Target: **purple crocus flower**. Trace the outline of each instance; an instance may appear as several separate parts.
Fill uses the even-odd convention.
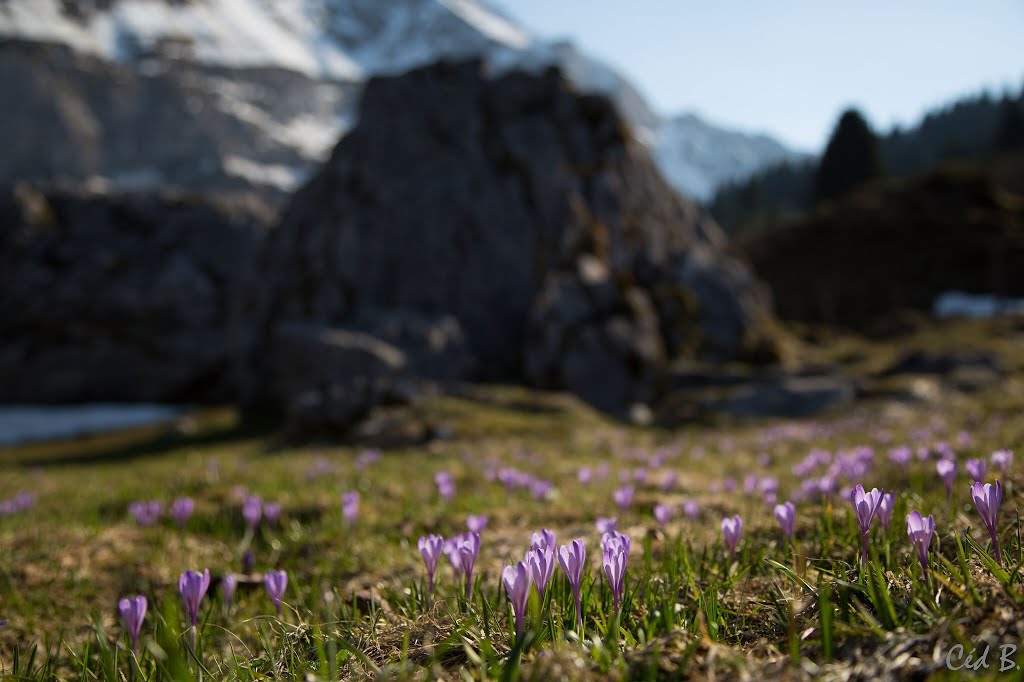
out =
[[[190,497],[182,497],[174,500],[171,505],[170,512],[178,526],[183,528],[194,512],[195,503]]]
[[[614,502],[624,511],[628,509],[632,505],[634,494],[634,488],[631,486],[625,486],[614,491],[613,497]]]
[[[124,622],[131,640],[131,648],[133,652],[137,651],[137,643],[142,624],[147,610],[147,600],[145,596],[138,596],[127,598],[122,598],[119,602],[118,607],[121,617]]]
[[[951,499],[952,492],[957,470],[957,465],[955,460],[943,458],[936,461],[936,470],[939,476],[942,481],[947,493],[947,502]]]
[[[594,523],[597,527],[597,531],[600,532],[602,538],[615,530],[618,525],[618,519],[613,516],[598,516],[596,521]]]
[[[243,564],[242,562],[243,573],[247,575],[251,574],[254,568],[255,560],[254,553],[250,550],[246,550],[243,556]]]
[[[454,575],[456,579],[462,574],[462,561],[459,551],[459,547],[461,540],[461,535],[444,540],[443,551],[448,558],[453,570]]]
[[[445,542],[442,536],[430,534],[432,535],[421,536],[418,541],[418,548],[425,564],[428,577],[428,590],[431,597],[433,597],[434,589],[434,577],[439,559],[441,554],[444,550]]]
[[[488,526],[488,517],[484,515],[468,515],[466,521],[467,527],[470,532],[480,533]]]
[[[1002,449],[996,451],[991,454],[990,458],[992,466],[1001,472],[1005,473],[1009,468],[1013,460],[1013,454],[1010,450]]]
[[[531,569],[523,562],[519,562],[514,566],[506,566],[502,573],[502,580],[512,605],[514,613],[515,629],[517,639],[523,636],[523,625],[531,584]]]
[[[654,506],[653,510],[653,514],[656,520],[660,525],[664,526],[668,524],[672,517],[673,513],[671,506],[660,503]]]
[[[210,571],[206,569],[201,573],[187,570],[179,578],[179,591],[182,597],[189,620],[192,628],[195,628],[197,622],[200,603],[206,593],[210,583]]]
[[[544,500],[552,489],[553,485],[550,481],[533,477],[529,484],[531,494],[535,500]]]
[[[617,518],[613,517],[599,517],[596,521],[596,527],[599,533],[603,536],[615,532],[617,525]]]
[[[913,451],[906,445],[894,448],[889,451],[889,459],[895,464],[899,466],[904,467],[908,465],[913,455]]]
[[[282,507],[281,503],[273,502],[269,502],[263,505],[263,515],[270,525],[276,526],[280,518]]]
[[[556,547],[556,540],[554,531],[543,529],[541,531],[532,533],[531,540],[531,549],[541,549],[548,548],[554,551]]]
[[[586,555],[585,543],[583,539],[577,539],[566,545],[562,545],[558,551],[558,561],[569,582],[573,593],[576,611],[578,629],[582,634],[582,619],[580,586]]]
[[[465,575],[466,593],[466,598],[468,602],[472,597],[472,587],[473,569],[479,554],[480,544],[480,538],[479,534],[470,532],[460,536],[459,549],[458,548],[462,571]]]
[[[931,540],[935,530],[935,524],[933,516],[928,516],[925,520],[918,511],[914,510],[909,513],[906,520],[908,536],[916,549],[923,572],[927,575],[929,566],[927,556]]]
[[[537,586],[538,596],[542,603],[548,582],[552,577],[555,563],[554,550],[554,543],[550,546],[532,548],[526,552],[524,561],[530,568],[533,583]]]
[[[693,519],[697,519],[700,513],[700,509],[699,504],[695,501],[690,500],[683,504],[683,509],[684,513],[688,518]]]
[[[663,476],[661,480],[660,487],[663,492],[667,492],[674,488],[678,480],[678,473],[674,470],[668,470]]]
[[[613,611],[618,612],[624,593],[626,564],[628,560],[629,551],[628,542],[623,542],[618,534],[607,536],[602,544],[603,552],[603,566],[613,597]]]
[[[269,571],[264,575],[264,586],[275,608],[277,614],[280,618],[281,612],[282,598],[287,586],[287,573],[283,570]]]
[[[861,563],[865,565],[867,558],[867,538],[871,523],[875,516],[881,503],[883,494],[877,488],[873,488],[870,493],[866,493],[863,486],[859,484],[851,491],[850,499],[862,533]]]
[[[355,469],[362,470],[379,460],[381,455],[380,451],[375,449],[368,449],[360,453],[355,460]]]
[[[450,502],[454,498],[455,492],[455,488],[453,476],[448,472],[439,472],[435,474],[435,483],[439,494],[446,502]]]
[[[988,465],[986,459],[975,458],[967,460],[965,467],[972,481],[979,481],[983,482],[987,473]]]
[[[220,587],[224,604],[226,605],[230,604],[232,600],[237,587],[237,576],[233,573],[228,573],[221,579]]]
[[[593,471],[591,467],[582,467],[578,470],[577,477],[578,481],[582,484],[587,485],[591,483],[593,479]]]
[[[262,514],[262,502],[260,498],[256,496],[247,496],[243,503],[242,514],[247,526],[251,530],[255,530],[261,520]]]
[[[342,494],[342,513],[343,517],[348,524],[354,524],[358,516],[360,501],[360,494],[356,491],[349,491]]]
[[[1002,499],[1002,486],[998,480],[994,484],[975,481],[971,489],[971,494],[977,510],[988,531],[993,544],[997,562],[1002,563],[998,537],[998,521]]]
[[[318,457],[310,467],[306,471],[306,479],[310,481],[327,474],[331,472],[331,467],[328,461],[322,457]]]
[[[723,518],[721,522],[721,529],[725,545],[730,550],[730,562],[734,559],[737,548],[743,532],[743,523],[740,515],[734,515],[736,516]]]
[[[895,497],[893,493],[885,493],[882,497],[877,513],[878,522],[887,536],[893,514],[895,503]]]
[[[602,552],[613,546],[618,546],[623,549],[628,560],[631,549],[631,538],[623,533],[613,532],[602,538],[601,544]]]
[[[138,501],[130,504],[128,508],[129,512],[141,526],[150,526],[155,524],[159,519],[163,511],[163,505],[158,501]]]
[[[774,507],[774,515],[783,531],[786,541],[793,541],[796,513],[795,505],[790,501],[785,502]]]

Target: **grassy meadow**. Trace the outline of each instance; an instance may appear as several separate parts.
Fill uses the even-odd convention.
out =
[[[0,451],[0,500],[36,497],[0,515],[0,650],[0,678],[23,680],[317,680],[362,679],[431,680],[938,678],[1019,675],[1024,655],[999,648],[1023,643],[1024,603],[1020,509],[1024,484],[1024,329],[1007,322],[948,323],[883,343],[827,334],[804,341],[803,361],[839,365],[860,378],[862,399],[855,407],[809,420],[703,421],[671,429],[626,427],[566,396],[498,386],[473,388],[461,396],[434,398],[403,410],[403,418],[431,424],[442,437],[415,444],[390,443],[373,454],[367,444],[285,441],[275,429],[242,425],[230,410],[205,412],[175,434],[141,432]],[[570,584],[557,562],[542,601],[531,589],[519,638],[501,571],[520,562],[540,529],[554,531],[556,548],[581,537],[588,553],[580,587],[583,627],[580,632]],[[882,376],[878,370],[907,349],[967,348],[991,352],[1002,363],[996,378],[963,386],[964,378]],[[420,536],[465,534],[469,515],[485,515],[469,598],[447,555],[440,556],[433,597],[417,542]],[[611,517],[630,541],[620,610],[614,611],[597,522]],[[998,532],[1002,563],[971,496],[972,458],[988,463],[982,480],[1003,486]],[[893,494],[887,530],[876,517],[869,522],[867,562],[861,563],[862,534],[848,491],[858,484]],[[183,571],[207,569],[211,575],[192,641],[177,581]],[[122,597],[145,595],[148,605],[135,653],[117,605]],[[906,530],[910,511],[935,518],[925,571]],[[246,521],[242,507],[253,496],[280,507],[279,519]],[[263,574],[276,568],[288,573],[279,616],[265,588]],[[796,507],[794,537],[789,542],[773,510],[788,499]],[[137,501],[159,501],[164,511],[148,526],[128,510]],[[734,553],[726,546],[720,522],[738,514],[744,526]],[[167,511],[178,497],[194,500],[194,511],[180,525]],[[950,500],[936,467],[941,459],[957,463]],[[342,495],[358,492],[358,508],[343,510]],[[238,584],[230,602],[222,592],[228,575]],[[1017,454],[1010,464],[991,454],[1002,449]],[[455,489],[439,491],[438,473]]]

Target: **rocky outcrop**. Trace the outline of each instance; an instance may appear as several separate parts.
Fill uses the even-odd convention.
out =
[[[425,378],[523,380],[545,387],[569,388],[605,410],[620,411],[633,402],[655,399],[665,367],[681,356],[736,360],[750,355],[764,339],[767,299],[752,275],[726,252],[724,235],[706,212],[679,197],[667,185],[606,98],[575,94],[557,70],[487,79],[479,63],[437,64],[396,77],[371,80],[365,91],[358,126],[339,143],[327,164],[292,200],[266,246],[244,307],[262,332],[251,338],[248,355],[259,381],[246,389],[251,398],[295,393],[296,388],[276,372],[272,340],[283,326],[305,325],[346,330],[365,329],[390,316],[451,317],[452,336],[465,341],[463,372],[442,361],[413,373]],[[418,340],[395,344],[405,354],[434,357]]]
[[[1024,197],[1003,191],[987,172],[967,167],[952,167],[910,180],[870,186],[822,208],[792,225],[745,236],[739,246],[748,255],[756,271],[771,287],[777,312],[785,319],[838,324],[857,329],[888,326],[887,319],[905,310],[930,311],[941,293],[955,291],[1022,298],[1024,291]]]
[[[0,402],[165,401],[233,401],[230,326],[233,292],[254,256],[272,213],[255,198],[204,198],[178,194],[112,195],[60,189],[36,190],[23,185],[0,189],[0,306],[4,311],[0,324]]]

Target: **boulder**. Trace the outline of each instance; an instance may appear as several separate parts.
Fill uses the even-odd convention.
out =
[[[746,374],[742,375],[725,372],[719,374],[674,374],[669,381],[674,388],[660,406],[658,422],[667,426],[677,426],[680,422],[712,416],[726,416],[740,418],[803,418],[850,406],[858,395],[858,386],[850,379],[840,375],[798,375],[776,372]]]
[[[446,381],[469,379],[521,381],[552,388],[569,388],[601,408],[615,411],[658,396],[658,376],[677,357],[741,360],[766,336],[769,298],[746,269],[727,253],[725,237],[708,214],[670,189],[607,98],[576,94],[556,69],[539,74],[512,73],[490,80],[479,62],[435,64],[398,76],[370,80],[365,90],[357,125],[336,147],[329,161],[293,198],[267,242],[243,308],[261,334],[250,339],[246,354],[257,381],[245,391],[250,398],[274,394],[272,344],[276,325],[296,322],[381,333],[365,323],[397,314],[406,319],[452,319],[444,353],[423,350],[435,333],[405,335],[401,342],[386,338],[409,357],[446,358],[441,361],[414,361],[416,375]]]
[[[0,402],[52,403],[93,401],[226,402],[235,397],[231,369],[232,343],[229,332],[233,293],[258,248],[272,211],[253,197],[201,197],[177,193],[110,194],[65,188],[34,189],[20,185],[0,188],[0,306],[5,312],[0,324]]]

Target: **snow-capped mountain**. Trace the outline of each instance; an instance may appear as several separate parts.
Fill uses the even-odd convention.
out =
[[[746,178],[765,166],[801,159],[803,155],[794,152],[772,137],[762,134],[750,134],[714,126],[694,114],[683,114],[661,121],[653,148],[655,159],[666,178],[675,188],[684,189],[691,197],[701,200],[709,200],[718,187],[727,182]]]
[[[669,180],[685,194],[705,199],[717,184],[779,159],[786,151],[771,140],[738,135],[706,125],[687,124],[687,117],[662,121],[627,80],[606,65],[577,51],[570,43],[540,40],[496,7],[479,0],[0,0],[0,75],[16,106],[0,112],[0,127],[35,128],[19,135],[12,154],[0,162],[0,179],[87,175],[122,187],[152,184],[220,185],[223,178],[291,190],[328,151],[352,120],[361,83],[375,75],[398,73],[441,58],[481,57],[495,73],[514,68],[538,69],[557,63],[580,90],[602,92],[615,99],[640,140],[651,147]],[[149,104],[126,93],[149,97],[160,104]],[[41,128],[40,121],[53,123],[53,130]]]

